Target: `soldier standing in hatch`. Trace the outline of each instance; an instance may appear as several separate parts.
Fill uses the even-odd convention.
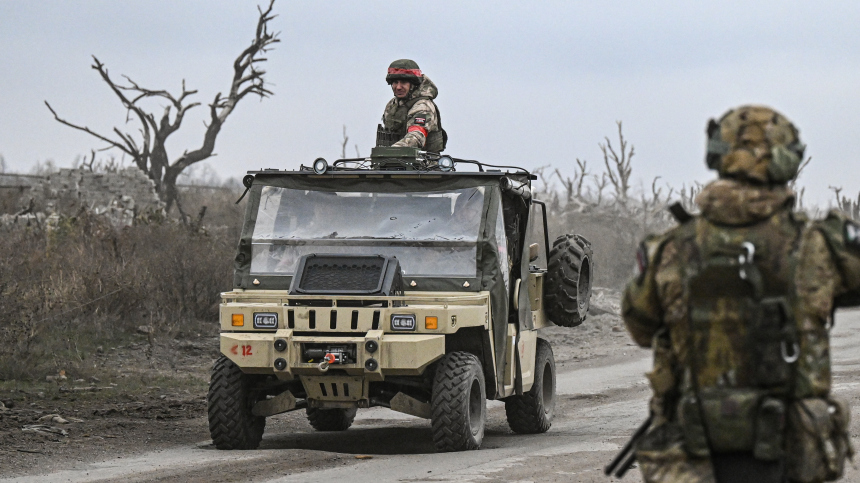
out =
[[[383,124],[378,127],[377,146],[395,146],[416,147],[423,150],[437,153],[444,150],[447,142],[447,135],[442,127],[438,109],[433,100],[438,96],[438,89],[428,77],[422,73],[417,63],[408,59],[399,59],[390,64],[386,78],[387,83],[391,86],[394,96],[387,104],[382,118]]]
[[[805,150],[794,127],[784,116],[764,106],[742,106],[709,123],[707,165],[719,173],[719,179],[706,186],[696,200],[702,214],[690,217],[677,204],[672,211],[681,224],[663,235],[646,237],[637,254],[639,275],[626,286],[621,309],[629,333],[639,345],[654,349],[654,369],[647,374],[652,390],[650,427],[634,447],[645,482],[829,482],[841,477],[845,459],[853,453],[848,433],[849,405],[831,395],[828,329],[834,307],[858,303],[860,291],[860,228],[835,211],[824,220],[812,222],[792,210],[795,194],[786,186],[797,174]]]

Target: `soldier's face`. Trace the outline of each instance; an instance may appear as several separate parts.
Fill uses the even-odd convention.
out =
[[[394,80],[391,85],[393,92],[395,97],[402,99],[408,96],[412,85],[410,82],[403,80]]]

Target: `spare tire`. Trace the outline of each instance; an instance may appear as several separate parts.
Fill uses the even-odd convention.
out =
[[[563,235],[554,242],[548,258],[548,269],[544,291],[546,312],[548,319],[557,325],[568,327],[574,327],[579,325],[585,320],[589,307],[592,288],[593,274],[593,253],[590,242],[580,235]]]

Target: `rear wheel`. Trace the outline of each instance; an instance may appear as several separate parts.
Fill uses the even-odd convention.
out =
[[[574,327],[580,325],[585,319],[589,308],[593,277],[592,262],[593,254],[590,242],[580,235],[563,235],[555,241],[548,257],[548,268],[545,287],[546,311],[548,318],[555,324],[566,327]]]
[[[485,383],[481,363],[474,355],[464,352],[453,352],[445,355],[438,363],[433,383],[431,403],[432,408],[431,425],[434,443],[437,451],[444,452],[472,450],[480,447],[484,435],[486,419],[486,400]]]
[[[214,444],[218,449],[228,450],[239,449],[254,449],[259,446],[265,427],[265,417],[252,415],[252,407],[263,396],[252,388],[253,377],[243,373],[237,365],[223,355],[214,364],[212,371],[208,394],[208,416],[210,433]]]
[[[306,414],[309,422],[314,429],[318,431],[343,431],[348,429],[353,422],[357,412],[357,408],[343,409],[321,409],[307,407]]]
[[[512,396],[505,399],[505,407],[508,424],[515,433],[530,434],[546,432],[551,426],[554,414],[556,384],[556,376],[554,358],[550,344],[542,339],[538,339],[535,367],[535,378],[532,388],[521,396]]]

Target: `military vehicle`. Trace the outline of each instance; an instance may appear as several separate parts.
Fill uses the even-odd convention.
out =
[[[235,263],[234,290],[222,294],[220,347],[222,355],[213,366],[208,397],[209,429],[218,449],[254,449],[260,444],[267,416],[303,408],[312,427],[320,431],[343,431],[350,427],[359,408],[383,407],[430,420],[434,445],[439,452],[479,449],[484,435],[487,399],[504,400],[509,427],[518,434],[547,432],[554,416],[556,371],[551,345],[540,336],[541,329],[554,325],[576,326],[587,317],[593,273],[591,245],[579,235],[564,235],[549,246],[546,206],[531,196],[532,175],[523,168],[500,166],[426,153],[414,148],[377,147],[369,158],[336,160],[331,166],[322,157],[296,171],[266,170],[249,172],[243,180],[249,199]]]

